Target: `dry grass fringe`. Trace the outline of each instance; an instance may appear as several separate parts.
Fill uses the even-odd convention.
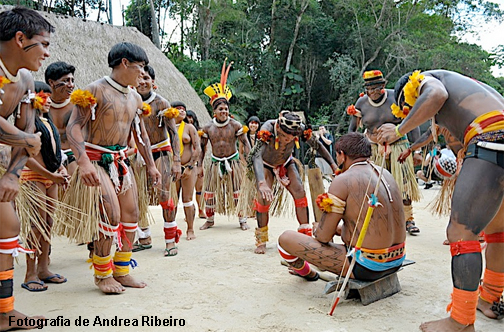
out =
[[[421,196],[416,179],[413,163],[413,159],[411,155],[402,164],[397,161],[400,154],[409,147],[409,143],[406,141],[400,141],[390,146],[391,150],[388,160],[386,160],[386,168],[391,173],[395,180],[404,199],[409,199],[413,201],[420,201]],[[378,145],[372,143],[372,155],[371,160],[377,165],[381,165],[382,161],[383,155],[378,153]]]
[[[205,172],[204,185],[205,192],[215,192],[215,212],[221,214],[232,216],[237,215],[238,211],[242,215],[246,216],[245,211],[239,210],[237,208],[237,204],[235,204],[233,195],[234,191],[239,191],[243,186],[244,175],[245,169],[240,160],[230,160],[229,163],[232,169],[231,173],[224,174],[221,178],[219,174],[220,163],[211,162],[207,163]]]
[[[137,187],[138,197],[139,214],[138,225],[141,228],[146,228],[156,223],[153,216],[149,209],[150,197],[148,186],[148,176],[146,171],[146,167],[140,162],[139,158],[131,158],[131,168],[133,171]]]

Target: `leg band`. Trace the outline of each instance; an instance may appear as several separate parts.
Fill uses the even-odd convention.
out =
[[[304,262],[302,267],[298,269],[292,266],[291,265],[292,270],[301,276],[306,276],[310,274],[311,272],[311,268],[309,264],[305,261]]]
[[[13,282],[14,268],[9,270],[0,272],[0,313],[6,313],[14,310]]]
[[[456,256],[463,254],[477,253],[481,253],[481,246],[479,242],[480,241],[460,241],[451,243],[450,244],[451,257]]]
[[[90,261],[89,259],[88,262],[91,261],[95,272],[94,276],[99,279],[103,279],[107,278],[112,277],[114,265],[111,256],[101,257],[94,254],[93,253],[93,257]]]
[[[295,207],[299,207],[303,208],[308,207],[308,202],[306,196],[305,197],[297,199],[294,200],[295,206]]]
[[[35,252],[35,250],[30,250],[22,247],[19,243],[19,238],[17,235],[16,237],[4,239],[0,239],[0,253],[3,254],[9,254],[13,256],[13,257],[17,257],[19,254],[19,252],[30,254],[36,253]]]
[[[125,232],[131,232],[129,233],[135,232],[137,231],[138,225],[137,223],[127,223],[121,222],[123,228]]]
[[[190,202],[183,202],[183,207],[189,207],[194,206],[194,202],[192,201],[188,201]]]
[[[485,242],[490,243],[504,243],[504,232],[498,232],[500,233],[486,234],[486,233],[484,234]]]
[[[103,234],[106,237],[112,237],[116,236],[117,232],[119,228],[119,224],[114,226],[110,224],[106,223],[102,221],[99,221],[99,232]]]
[[[501,296],[504,289],[504,273],[495,272],[488,269],[485,269],[482,285],[479,287],[480,293],[480,298],[485,301],[491,304],[494,302],[498,302]]]
[[[160,202],[160,204],[163,210],[174,211],[175,209],[175,204],[172,198],[171,197],[168,201]]]
[[[116,251],[113,260],[115,269],[113,273],[114,276],[118,277],[125,276],[129,274],[129,267],[136,268],[137,264],[135,260],[131,258],[132,254],[132,252],[124,252]]]
[[[312,229],[310,225],[308,224],[300,224],[300,225],[297,231],[300,233],[305,234],[311,237],[313,235],[312,233]]]
[[[196,195],[201,195],[202,192],[196,192]]]
[[[215,193],[213,192],[205,192],[204,196],[205,204],[205,212],[208,218],[212,220],[215,213]]]
[[[281,247],[280,244],[277,244],[277,247],[279,252],[281,256],[286,262],[291,263],[297,260],[299,258],[296,256],[294,256],[290,254]]]
[[[476,317],[476,310],[478,302],[478,290],[474,291],[467,291],[459,289],[454,287],[452,295],[452,301],[447,308],[447,312],[451,311],[451,318],[457,322],[463,325],[470,325],[475,323]]]
[[[259,213],[267,213],[269,212],[270,204],[266,205],[264,205],[260,204],[257,200],[254,200],[254,210],[258,212]]]
[[[256,246],[265,245],[269,239],[268,236],[268,227],[267,225],[265,226],[260,228],[256,228],[255,233],[256,242]]]
[[[181,230],[177,228],[177,224],[175,220],[171,222],[165,222],[164,225],[165,243],[178,243],[182,234]]]

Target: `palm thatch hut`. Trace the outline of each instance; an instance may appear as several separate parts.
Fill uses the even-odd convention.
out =
[[[184,76],[177,69],[165,55],[143,34],[133,27],[112,26],[107,24],[44,12],[40,12],[56,29],[55,33],[51,36],[50,57],[43,62],[43,67],[34,74],[35,79],[43,81],[45,68],[53,62],[64,61],[76,67],[75,79],[77,87],[82,88],[88,84],[104,76],[109,75],[111,71],[107,63],[107,56],[111,47],[118,42],[131,42],[143,47],[148,55],[150,64],[156,70],[156,84],[158,88],[157,92],[170,101],[178,100],[182,101],[197,114],[200,123],[205,123],[211,120],[203,102]],[[0,12],[12,8],[12,6],[0,6]]]

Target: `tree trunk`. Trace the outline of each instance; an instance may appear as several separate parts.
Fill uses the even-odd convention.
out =
[[[85,20],[87,16],[86,11],[86,0],[82,0],[83,16],[83,17]]]
[[[152,31],[152,40],[156,47],[159,49],[161,48],[159,36],[159,30],[157,22],[155,7],[154,8],[153,0],[150,0],[151,23]]]
[[[184,48],[184,16],[183,11],[185,10],[181,8],[180,17],[181,17],[180,30],[180,48],[179,52],[180,56],[182,56]]]
[[[210,5],[211,1],[209,1],[208,6],[200,5],[198,6],[199,26],[200,52],[201,60],[203,61],[209,59],[210,46],[211,36],[211,32],[213,24],[215,18],[215,14],[210,10]]]
[[[113,25],[113,15],[112,4],[112,0],[108,0],[108,14],[109,24],[112,25]]]
[[[285,89],[287,81],[287,75],[289,72],[292,59],[295,45],[296,44],[299,31],[299,29],[302,17],[308,6],[309,2],[309,0],[304,0],[301,4],[301,9],[298,15],[297,15],[294,33],[292,41],[290,45],[287,57],[284,75],[283,78],[281,89],[281,95],[283,96]]]
[[[98,5],[98,9],[97,20],[95,21],[99,22],[100,20],[100,15],[102,10],[101,9],[102,0],[100,0],[100,3]]]

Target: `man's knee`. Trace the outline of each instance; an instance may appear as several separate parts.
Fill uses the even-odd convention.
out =
[[[286,230],[279,236],[278,240],[278,244],[284,248],[288,246],[290,241],[293,237],[298,235],[299,234],[295,231],[290,230]]]
[[[478,234],[482,231],[475,231],[466,227],[465,225],[458,223],[450,221],[450,223],[448,224],[446,232],[449,242],[466,241],[472,241],[478,239]]]

